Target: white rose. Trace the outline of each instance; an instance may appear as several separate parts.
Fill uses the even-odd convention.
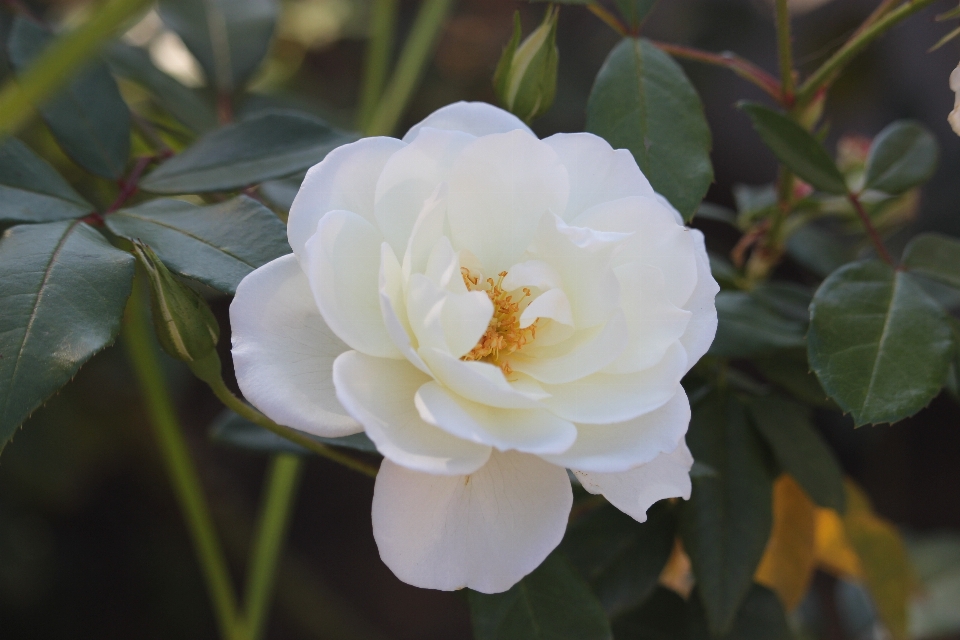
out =
[[[562,539],[572,502],[569,467],[588,491],[605,495],[615,506],[642,522],[651,503],[667,497],[689,497],[691,456],[684,441],[691,409],[679,381],[712,343],[717,323],[714,298],[719,288],[711,276],[702,234],[683,226],[680,216],[653,190],[630,154],[591,134],[560,134],[539,141],[518,118],[485,103],[458,103],[438,110],[399,139],[371,137],[336,149],[309,171],[291,209],[287,234],[294,253],[259,268],[242,281],[230,310],[236,375],[245,397],[275,421],[316,435],[339,436],[365,431],[385,458],[376,481],[372,512],[374,534],[382,559],[401,580],[419,587],[503,592],[537,567]]]
[[[948,121],[956,134],[960,135],[960,63],[957,67],[951,74],[950,79],[950,89],[956,93],[954,110],[948,115]]]

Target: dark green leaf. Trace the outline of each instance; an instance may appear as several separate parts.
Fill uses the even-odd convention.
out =
[[[709,632],[707,623],[708,617],[704,615],[704,608],[696,590],[688,601],[688,640],[793,640],[794,636],[790,630],[783,607],[774,591],[753,583],[744,601],[729,632],[719,637]]]
[[[256,268],[290,252],[284,224],[268,209],[250,198],[242,196],[219,204],[201,207],[180,200],[166,199],[154,200],[134,208],[122,210],[107,217],[106,222],[109,229],[119,236],[132,240],[139,239],[148,244],[171,270],[204,283],[222,292],[232,294],[241,280]]]
[[[79,217],[93,211],[93,207],[88,203],[44,160],[16,138],[8,138],[0,147],[0,224],[11,223],[47,222]]]
[[[938,146],[935,138],[924,126],[914,121],[902,120],[890,124],[879,133],[873,142],[866,165],[864,188],[877,190],[892,194],[898,194],[928,181],[936,168],[939,152]]]
[[[313,455],[310,451],[245,419],[227,408],[222,412],[210,427],[210,436],[213,440],[248,450],[272,453],[290,453],[298,455]],[[376,447],[364,432],[338,438],[327,438],[305,434],[314,440],[323,444],[357,450],[367,453],[377,454]]]
[[[259,195],[271,205],[285,212],[289,211],[296,196],[305,177],[305,173],[299,173],[292,176],[264,182],[259,186]]]
[[[38,105],[41,115],[65,153],[81,166],[92,173],[115,180],[122,178],[130,151],[130,113],[120,94],[116,83],[103,63],[95,62],[74,77],[61,92],[42,105]],[[8,43],[11,62],[16,70],[22,73],[32,60],[43,51],[53,35],[32,21],[18,17],[14,23]]]
[[[241,88],[257,69],[268,52],[279,10],[279,3],[275,0],[161,0],[159,4],[160,15],[167,26],[178,34],[203,68],[209,83],[221,91],[231,93]]]
[[[835,228],[814,222],[803,225],[790,236],[787,242],[787,249],[791,258],[815,274],[824,278],[842,266],[856,259],[857,243],[855,239]]]
[[[271,179],[287,176],[304,170],[322,160],[330,150],[354,140],[355,136],[334,129],[321,120],[300,112],[275,110],[222,128],[207,134],[182,153],[172,158],[144,178],[140,185],[143,189],[157,193],[174,194],[235,190]]]
[[[772,527],[772,493],[773,471],[762,442],[748,423],[745,407],[736,399],[716,390],[694,408],[687,441],[695,459],[716,470],[717,475],[694,477],[691,500],[681,505],[680,532],[701,592],[711,629],[717,634],[728,632],[751,585],[753,576],[765,549]]]
[[[910,271],[919,273],[953,287],[960,288],[960,240],[936,233],[928,233],[919,235],[912,239],[905,249],[903,256],[903,263]]]
[[[603,137],[614,147],[629,149],[657,192],[663,194],[680,212],[687,221],[691,219],[713,179],[713,170],[710,160],[711,136],[699,97],[679,65],[644,39],[625,38],[610,54],[599,71],[590,95],[587,110],[587,130]]]
[[[639,26],[656,4],[658,0],[615,0],[617,7],[624,18],[628,26],[635,28]]]
[[[710,348],[710,353],[723,357],[747,357],[767,354],[779,350],[804,346],[807,327],[807,308],[810,298],[809,292],[801,287],[784,283],[761,285],[750,291],[723,291],[716,296],[716,304],[719,322],[716,338]]]
[[[468,592],[474,636],[475,640],[612,640],[609,624],[603,610],[586,585],[561,554],[553,553],[535,570],[508,591],[497,594],[483,594],[473,591]]]
[[[944,384],[953,348],[952,338],[945,311],[920,286],[908,273],[894,270],[881,262],[867,261],[847,265],[828,277],[815,294],[811,307],[811,323],[808,338],[809,362],[824,388],[845,412],[852,413],[856,424],[895,422],[920,410],[934,398]]]
[[[774,355],[751,358],[753,364],[765,378],[789,393],[797,399],[807,404],[836,409],[836,404],[829,399],[816,376],[810,369],[805,348],[798,348],[779,351]]]
[[[108,49],[105,56],[113,72],[138,84],[151,92],[157,103],[186,126],[196,132],[203,132],[215,127],[217,123],[215,113],[206,100],[197,92],[187,87],[154,66],[147,52],[139,48],[117,42]]]
[[[685,637],[687,604],[683,598],[676,593],[658,585],[651,595],[639,606],[613,620],[613,633],[617,640],[679,640]]]
[[[828,193],[837,194],[847,194],[847,186],[844,178],[831,157],[815,137],[798,124],[782,114],[759,104],[742,101],[738,106],[749,115],[755,128],[764,142],[784,165],[815,188]]]
[[[530,2],[550,2],[554,4],[569,5],[587,5],[595,3],[598,0],[530,0]]]
[[[133,256],[112,246],[90,226],[75,220],[16,226],[6,231],[0,240],[0,344],[0,444],[5,443],[29,414],[67,382],[88,359],[113,341],[119,329],[124,306],[130,290],[134,267]]]
[[[564,538],[562,549],[577,569],[587,580],[608,615],[613,616],[638,605],[648,597],[653,590],[673,548],[676,529],[676,518],[670,504],[661,501],[648,511],[648,521],[639,523],[610,505],[605,505],[582,517],[570,526]]]
[[[842,471],[833,453],[813,426],[810,409],[803,405],[774,395],[751,398],[748,403],[754,424],[773,452],[781,468],[795,478],[814,502],[823,507],[830,508],[842,513],[845,509],[845,494]]]

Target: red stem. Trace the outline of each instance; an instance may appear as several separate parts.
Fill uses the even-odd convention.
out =
[[[848,198],[861,220],[878,254],[884,262],[891,266],[894,266],[894,261],[884,245],[882,240],[878,232],[874,226],[862,204],[857,194],[850,192]]]
[[[782,105],[789,107],[788,100],[783,94],[779,80],[755,64],[731,52],[715,53],[704,51],[689,47],[655,41],[650,42],[659,49],[675,57],[687,59],[723,67],[732,71],[741,77],[755,84]]]
[[[161,154],[158,156],[143,156],[138,158],[134,167],[126,179],[121,179],[118,183],[120,187],[120,191],[117,197],[104,213],[104,215],[108,215],[120,209],[131,197],[137,193],[139,187],[138,184],[143,173],[152,162],[169,154]]]

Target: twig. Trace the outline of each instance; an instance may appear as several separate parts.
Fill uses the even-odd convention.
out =
[[[850,192],[847,196],[861,220],[880,258],[889,265],[894,266],[894,261],[884,245],[882,240],[878,232],[874,226],[868,214],[864,208],[857,194]]]
[[[784,104],[784,99],[779,80],[769,73],[753,63],[731,52],[713,53],[689,47],[656,41],[650,41],[655,47],[675,57],[687,59],[726,68],[759,87],[779,103]]]

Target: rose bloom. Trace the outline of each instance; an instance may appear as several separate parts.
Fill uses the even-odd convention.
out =
[[[289,213],[288,236],[293,252],[254,271],[241,282],[230,311],[236,377],[246,398],[274,421],[316,435],[335,437],[365,431],[384,457],[375,485],[372,509],[373,531],[382,559],[401,580],[420,587],[449,590],[467,587],[486,593],[505,591],[534,569],[562,540],[573,500],[569,468],[589,493],[600,494],[640,522],[655,500],[689,496],[692,458],[684,440],[691,413],[680,379],[707,350],[716,331],[715,293],[702,233],[685,227],[679,214],[653,190],[631,155],[588,133],[558,134],[541,141],[515,116],[484,103],[457,103],[436,111],[399,139],[373,136],[338,148],[309,171]]]
[[[956,134],[960,135],[960,63],[950,76],[950,89],[956,93],[954,110],[948,115],[948,121]]]

